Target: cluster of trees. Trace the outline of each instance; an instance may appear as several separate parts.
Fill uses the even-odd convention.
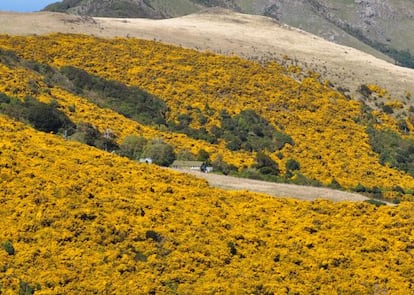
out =
[[[175,159],[175,152],[173,146],[164,142],[160,139],[149,141],[143,137],[133,136],[127,136],[120,145],[117,144],[116,137],[110,130],[100,131],[90,123],[81,122],[76,125],[59,109],[59,105],[54,101],[48,104],[39,101],[32,97],[27,97],[23,100],[14,97],[10,97],[5,94],[0,92],[0,112],[9,116],[19,121],[27,123],[31,125],[39,131],[58,133],[69,139],[75,140],[103,150],[117,152],[132,159],[137,160],[141,157],[147,157],[152,158],[154,163],[163,166],[169,166]]]
[[[381,164],[390,166],[400,170],[405,171],[414,177],[414,140],[409,138],[404,138],[399,134],[393,130],[387,129],[382,130],[370,127],[366,129],[370,137],[370,143],[374,151],[378,153]]]
[[[219,117],[221,120],[221,128],[213,127],[212,132],[216,138],[223,138],[227,143],[227,148],[233,151],[241,149],[252,152],[260,152],[265,150],[270,152],[274,152],[282,149],[287,142],[292,145],[294,144],[293,139],[285,133],[278,131],[266,120],[260,116],[253,110],[243,110],[239,113],[233,116],[232,116],[225,110],[221,110]]]
[[[59,106],[54,100],[52,103],[48,104],[41,102],[34,98],[29,96],[21,100],[14,97],[10,97],[0,91],[0,112],[9,116],[17,120],[31,124],[35,128],[41,131],[57,133],[66,131],[70,133],[73,133],[76,126],[67,116],[66,114],[59,110]]]
[[[122,83],[117,81],[112,81],[90,74],[83,70],[72,66],[65,66],[60,69],[60,73],[66,77],[71,82],[73,86],[68,88],[78,94],[87,98],[101,107],[110,108],[127,117],[146,125],[155,124],[166,124],[165,116],[168,109],[164,101],[136,87],[129,87]]]
[[[137,160],[141,158],[151,158],[153,162],[158,165],[165,166],[169,166],[173,163],[176,158],[176,154],[173,146],[165,142],[161,139],[148,140],[141,136],[129,135],[131,136],[127,136],[119,146],[119,154],[127,157],[134,160]]]

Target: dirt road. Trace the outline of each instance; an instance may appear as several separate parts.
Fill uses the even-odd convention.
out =
[[[193,171],[178,170],[178,171],[190,174],[200,178],[206,179],[211,186],[231,190],[245,190],[253,192],[263,193],[279,197],[289,197],[297,199],[310,201],[322,198],[336,202],[344,201],[359,202],[370,199],[363,195],[326,188],[315,187],[295,185],[291,184],[277,183],[247,179],[208,173],[204,173]]]

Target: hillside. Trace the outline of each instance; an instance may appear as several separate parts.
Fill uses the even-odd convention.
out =
[[[315,76],[308,76],[301,82],[291,78],[288,71],[276,63],[261,64],[234,57],[228,57],[165,45],[156,42],[133,39],[102,39],[78,35],[58,35],[47,36],[18,37],[6,36],[0,37],[0,46],[13,52],[24,59],[3,68],[3,82],[0,91],[23,98],[28,95],[37,97],[45,102],[55,101],[68,118],[78,125],[85,123],[92,124],[102,135],[109,129],[118,145],[129,135],[142,136],[150,140],[159,138],[175,147],[177,152],[189,152],[194,156],[205,150],[217,167],[227,173],[236,170],[250,177],[263,177],[267,174],[280,174],[293,182],[310,183],[314,180],[324,185],[338,185],[348,189],[366,190],[375,192],[380,188],[388,199],[401,198],[401,192],[410,192],[414,185],[412,174],[412,161],[408,153],[412,146],[410,134],[413,128],[409,120],[399,122],[385,112],[371,111],[360,103],[349,99],[326,84],[320,83]],[[113,109],[122,101],[111,103],[116,97],[99,91],[113,85],[88,75],[93,75],[144,89],[164,101],[168,110],[158,122],[146,122],[134,117],[129,106],[118,109]],[[382,132],[386,132],[397,142],[391,146],[381,140],[386,138]],[[59,73],[41,64],[61,68]],[[6,52],[5,60],[13,59],[13,54]],[[397,109],[401,106],[389,104],[389,108]],[[33,60],[40,64],[30,65],[29,60]],[[380,91],[371,85],[371,91]],[[297,163],[290,169],[288,163]]]
[[[277,31],[285,49],[277,54],[324,51],[331,54],[331,66],[342,59],[334,55],[344,49],[300,31],[281,27],[266,18],[219,12],[161,21],[104,19],[45,13],[27,14],[0,14],[0,230],[0,294],[225,294],[231,292],[239,294],[409,294],[414,289],[414,202],[414,131],[410,93],[396,98],[374,83],[359,85],[363,101],[352,99],[316,72],[300,68],[293,57],[269,58],[269,48],[277,48],[266,34],[258,34],[254,24],[268,24],[268,33]],[[383,206],[378,202],[332,202],[320,199],[305,201],[249,192],[255,182],[248,179],[245,191],[229,191],[211,187],[205,180],[136,161],[142,157],[150,157],[159,165],[168,166],[174,158],[208,161],[218,172],[257,179],[326,186],[355,192],[395,202],[395,206]],[[407,82],[413,77],[410,70],[396,67],[356,51],[351,57],[360,65],[367,59],[368,69],[390,82],[404,76]],[[151,40],[156,32],[166,38],[179,30],[174,42],[188,41],[182,47],[132,37],[144,34]],[[190,44],[225,49],[226,55],[186,48]],[[308,45],[292,52],[295,38],[301,36]],[[218,28],[224,23],[229,24],[225,34],[239,33],[227,40]],[[261,37],[264,44],[260,49],[245,41]],[[245,53],[250,59],[231,54],[233,48]],[[336,200],[352,194],[342,192],[329,197]],[[303,185],[297,195],[305,195],[312,190]],[[315,188],[323,198],[327,188]],[[82,31],[100,36],[69,34]],[[231,186],[229,179],[214,175],[222,181]]]
[[[74,13],[80,15],[114,17],[135,17],[166,18],[186,15],[210,7],[218,6],[238,12],[268,16],[278,21],[303,30],[340,44],[356,48],[379,57],[384,57],[383,53],[398,63],[413,68],[414,64],[413,52],[414,48],[414,40],[411,33],[414,28],[413,22],[414,8],[412,1],[403,0],[395,1],[339,1],[335,0],[291,1],[273,1],[233,0],[229,1],[213,0],[176,0],[167,2],[155,0],[144,1],[140,0],[114,1],[80,1],[67,0],[48,6],[44,10]]]
[[[36,13],[28,14],[0,13],[0,32],[13,35],[47,34],[55,32],[88,34],[104,37],[136,37],[150,40],[154,40],[200,50],[206,50],[229,55],[235,54],[249,59],[260,60],[274,60],[287,66],[291,65],[300,67],[304,72],[311,71],[319,73],[323,81],[329,81],[339,90],[356,99],[364,99],[369,106],[375,109],[380,108],[380,104],[384,102],[381,97],[364,97],[359,90],[362,85],[374,84],[388,90],[388,94],[393,98],[402,101],[405,105],[404,109],[407,113],[410,103],[406,95],[414,93],[414,70],[398,67],[348,47],[339,46],[299,30],[276,23],[268,18],[231,13],[220,10],[214,10],[206,13],[197,14],[185,17],[165,20],[96,18],[83,17],[54,13]],[[256,30],[260,26],[260,33]],[[226,30],[221,29],[226,26]]]
[[[345,203],[335,204],[325,201],[301,202],[239,192],[232,193],[210,188],[204,182],[191,177],[162,170],[151,165],[141,164],[71,141],[67,141],[54,135],[40,132],[0,115],[0,182],[1,186],[0,195],[0,288],[4,294],[109,293],[225,293],[230,290],[243,294],[259,293],[277,294],[282,290],[299,294],[322,293],[351,293],[371,294],[375,292],[405,293],[411,291],[413,274],[412,203],[404,203],[394,208],[386,206],[378,207],[365,203]]]

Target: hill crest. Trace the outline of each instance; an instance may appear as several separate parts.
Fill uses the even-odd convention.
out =
[[[47,34],[55,32],[88,34],[104,37],[136,37],[150,40],[154,40],[200,50],[206,50],[229,55],[236,54],[246,58],[259,60],[274,59],[283,64],[296,66],[300,66],[304,71],[311,70],[321,74],[322,79],[328,80],[338,88],[345,89],[346,93],[357,98],[361,97],[358,88],[363,84],[375,84],[388,91],[391,96],[407,103],[406,98],[407,92],[414,93],[414,70],[399,67],[354,49],[332,43],[300,30],[275,22],[271,19],[258,16],[246,15],[215,9],[213,14],[207,11],[203,13],[178,18],[163,20],[133,19],[101,18],[93,18],[46,12],[26,14],[0,12],[0,33],[16,35]],[[223,25],[227,26],[226,30],[222,29]],[[372,102],[371,107],[377,107]]]

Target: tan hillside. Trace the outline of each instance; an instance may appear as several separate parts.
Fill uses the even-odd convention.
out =
[[[349,88],[353,95],[361,84],[375,84],[387,89],[394,96],[405,102],[407,93],[414,93],[414,70],[396,66],[352,48],[341,46],[294,28],[279,24],[270,18],[248,15],[213,9],[206,12],[178,18],[163,20],[95,18],[45,12],[28,14],[21,14],[1,12],[0,17],[0,33],[17,35],[45,34],[54,32],[81,33],[105,37],[121,36],[136,37],[164,42],[202,50],[209,50],[225,54],[234,54],[254,58],[273,58],[289,63],[312,69],[322,74],[322,78],[330,80],[336,87]]]

